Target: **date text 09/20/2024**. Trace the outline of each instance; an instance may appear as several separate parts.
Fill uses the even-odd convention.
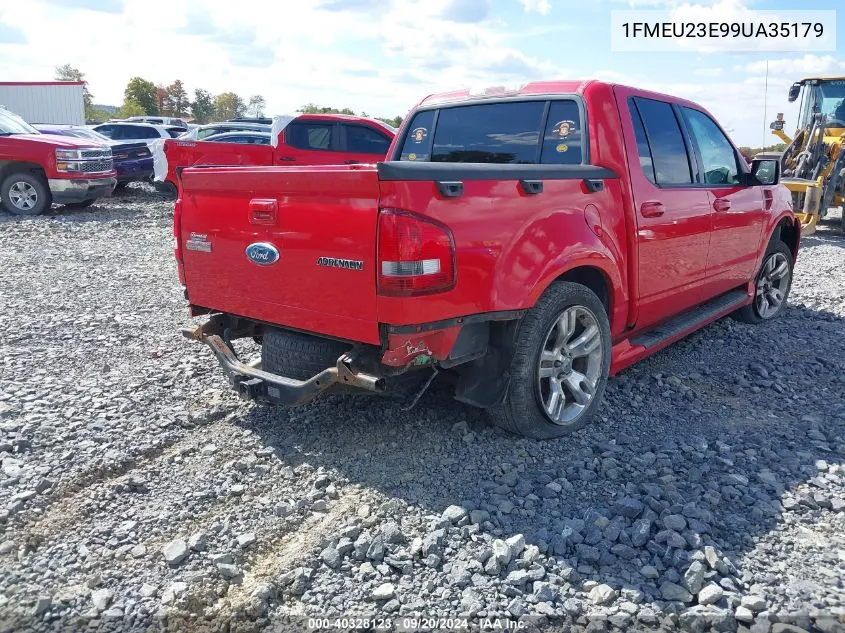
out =
[[[347,618],[308,618],[308,630],[348,631],[361,629],[372,630],[390,630],[405,631],[428,630],[485,631],[520,631],[528,627],[527,621],[496,617],[474,618],[448,618],[404,617],[400,619],[373,617],[375,618],[353,617]]]

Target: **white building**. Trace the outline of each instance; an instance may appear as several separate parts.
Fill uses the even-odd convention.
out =
[[[51,82],[0,82],[0,105],[22,117],[27,122],[33,124],[45,123],[85,125],[85,113],[83,97],[83,82],[67,82],[53,81]]]

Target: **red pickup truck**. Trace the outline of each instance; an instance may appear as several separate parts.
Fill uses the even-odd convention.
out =
[[[785,308],[801,234],[775,160],[747,163],[714,118],[694,102],[624,86],[586,81],[529,83],[517,91],[456,92],[426,97],[412,110],[389,151],[387,160],[374,165],[275,168],[196,168],[184,170],[174,220],[178,269],[192,315],[212,314],[207,321],[183,334],[210,345],[234,386],[244,396],[293,406],[342,385],[378,393],[400,382],[397,377],[417,376],[423,389],[436,371],[453,375],[457,400],[489,409],[493,421],[509,431],[533,438],[552,438],[583,427],[598,408],[609,376],[728,313],[751,324],[772,319]],[[232,341],[246,336],[261,343],[261,360],[242,362]]]
[[[111,194],[117,182],[112,153],[109,147],[83,139],[41,133],[15,114],[0,106],[0,206],[10,213],[17,215],[38,215],[50,209],[53,203],[63,204],[73,208],[87,207],[100,197]]]
[[[154,152],[154,180],[165,183],[160,188],[176,191],[178,168],[199,165],[252,166],[350,164],[374,162],[383,159],[395,135],[394,129],[379,120],[356,116],[333,114],[303,114],[295,116],[274,116],[269,145],[257,143],[257,137],[244,134],[242,140],[230,139],[226,142],[215,142],[213,137],[202,141],[191,139],[167,139]]]

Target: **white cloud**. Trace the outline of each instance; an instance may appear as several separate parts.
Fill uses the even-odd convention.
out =
[[[595,78],[686,99],[696,103],[708,110],[719,122],[737,144],[756,147],[769,145],[780,142],[769,130],[769,124],[779,112],[784,112],[789,133],[797,120],[797,104],[787,104],[786,96],[791,80],[769,78],[768,90],[765,86],[765,76],[757,74],[743,78],[718,78],[714,81],[667,81],[655,80],[653,75],[623,73],[613,70],[600,70],[592,74]]]
[[[810,54],[806,54],[801,57],[784,58],[758,61],[744,66],[740,65],[735,66],[735,70],[751,73],[765,73],[768,64],[768,73],[776,75],[796,75],[795,80],[799,79],[798,75],[817,74],[826,74],[845,73],[845,60],[837,59],[830,55],[821,56]]]
[[[652,9],[667,8],[675,8],[680,6],[707,7],[721,2],[723,0],[604,0],[613,4],[624,4],[631,8],[648,8]],[[746,4],[755,0],[745,0]]]
[[[711,67],[709,68],[697,68],[693,70],[693,74],[697,76],[703,77],[710,78],[720,77],[723,73],[723,69],[718,67]]]
[[[546,16],[551,10],[551,5],[549,0],[519,0],[523,7],[525,12],[535,12]]]
[[[0,0],[0,22],[19,26],[28,45],[0,45],[0,76],[8,80],[50,80],[57,65],[69,63],[85,73],[97,103],[120,105],[127,80],[136,75],[165,86],[179,77],[191,92],[198,87],[216,94],[231,90],[245,97],[258,93],[266,97],[268,113],[289,112],[308,102],[365,111],[382,116],[402,114],[425,94],[477,84],[490,85],[519,79],[526,80],[564,72],[545,60],[529,56],[507,42],[510,34],[504,26],[488,19],[484,11],[488,0],[476,0],[471,11],[452,0],[331,0],[265,4],[260,11],[234,11],[228,0],[125,0],[123,13],[83,11],[55,4],[55,0],[31,0],[26,3]],[[85,45],[56,48],[56,41],[66,41],[68,32],[95,34]]]

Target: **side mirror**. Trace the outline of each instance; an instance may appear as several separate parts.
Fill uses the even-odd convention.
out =
[[[753,184],[769,186],[778,184],[780,180],[780,161],[775,159],[753,159],[751,167],[751,173]]]
[[[797,100],[800,93],[802,83],[797,82],[793,83],[789,90],[788,95],[788,101],[791,103]]]

